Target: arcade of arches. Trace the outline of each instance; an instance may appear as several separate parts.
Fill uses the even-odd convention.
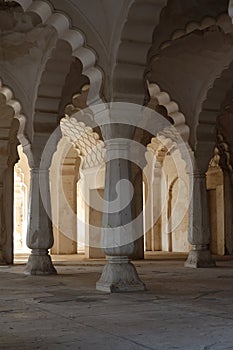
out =
[[[57,274],[50,255],[80,254],[87,259],[107,259],[102,275],[96,285],[97,289],[105,292],[145,290],[145,286],[130,260],[141,259],[160,251],[187,254],[185,267],[216,267],[214,256],[233,255],[233,89],[232,85],[233,69],[233,2],[228,0],[215,1],[209,0],[146,0],[94,1],[18,0],[0,2],[0,26],[1,34],[0,57],[0,150],[1,156],[0,179],[0,261],[1,265],[14,263],[14,254],[26,254],[29,258],[24,273],[31,275]],[[144,120],[151,114],[155,125],[144,130],[136,116],[131,126],[125,125],[120,115],[117,124],[114,120],[116,113],[128,113],[129,103],[136,105],[128,114],[136,114],[140,106],[145,106]],[[136,166],[128,159],[130,152],[129,140],[143,146],[144,156],[142,164]],[[125,207],[113,212],[109,208],[115,199],[119,184],[119,202],[130,199]],[[116,235],[106,247],[103,241],[104,231],[112,227],[111,235]],[[130,224],[137,217],[137,235],[127,231],[134,228]],[[165,128],[155,132],[158,121],[164,123]],[[103,122],[106,116],[113,119],[110,127]],[[116,111],[111,114],[110,102],[116,102]],[[123,236],[133,237],[129,242]]]

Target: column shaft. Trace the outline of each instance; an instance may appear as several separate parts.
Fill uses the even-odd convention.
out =
[[[53,237],[51,217],[51,210],[49,180],[49,173],[48,169],[40,169],[36,168],[31,170],[30,202],[29,205],[29,217],[27,237],[27,246],[32,249],[26,268],[25,273],[33,275],[41,275],[56,274],[56,271],[52,263],[51,258],[48,253],[48,250],[53,246]],[[41,197],[43,192],[43,198]]]
[[[127,159],[128,147],[128,142],[126,141],[119,143],[115,141],[110,141],[106,144],[107,152],[106,173],[105,178],[104,209],[103,218],[102,241],[104,247],[104,251],[107,256],[108,262],[104,268],[102,275],[96,286],[98,290],[109,292],[120,292],[140,290],[144,290],[145,286],[139,278],[135,266],[129,261],[135,251],[135,246],[134,223],[133,225],[134,214],[133,191],[131,181],[131,162]],[[123,155],[121,156],[121,151]]]
[[[194,268],[205,267],[214,267],[215,263],[212,257],[209,249],[210,241],[210,221],[208,209],[206,182],[205,174],[198,173],[193,175],[193,194],[190,205],[189,214],[189,241],[192,246],[192,248],[185,263],[185,266]]]

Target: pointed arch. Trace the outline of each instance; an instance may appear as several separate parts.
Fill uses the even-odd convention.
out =
[[[221,109],[228,94],[232,90],[233,86],[233,61],[229,66],[224,68],[219,76],[215,80],[206,93],[206,97],[202,104],[201,112],[199,113],[198,120],[198,124],[196,132],[197,143],[196,148],[198,152],[202,152],[203,145],[205,145],[206,153],[206,167],[213,156],[214,147],[216,143],[216,127],[217,119],[220,113],[221,113]]]
[[[87,101],[88,105],[96,104],[102,102],[100,95],[100,91],[102,83],[102,73],[96,66],[96,56],[94,52],[85,46],[85,39],[82,33],[76,29],[73,29],[69,19],[66,14],[54,11],[48,2],[43,0],[36,1],[30,0],[15,0],[22,8],[24,12],[36,14],[40,20],[41,23],[55,30],[57,37],[56,45],[52,52],[51,56],[45,64],[43,72],[39,80],[37,95],[35,99],[35,112],[34,117],[35,125],[35,129],[41,132],[52,131],[58,124],[59,107],[61,100],[65,81],[70,69],[71,65],[74,60],[79,60],[81,67],[81,75],[85,77],[90,83],[90,87]]]
[[[1,111],[0,116],[0,156],[1,160],[0,183],[0,263],[13,264],[13,202],[14,180],[14,166],[18,159],[17,147],[20,141],[30,157],[30,146],[27,139],[24,134],[25,122],[26,119],[22,112],[21,104],[15,99],[12,91],[8,86],[4,85],[0,78],[0,107]]]
[[[200,21],[191,20],[192,16],[185,20],[188,22],[181,29],[179,28],[170,33],[171,37],[164,37],[160,43],[156,35],[156,31],[162,20],[162,15],[166,10],[170,3],[166,0],[145,1],[135,0],[132,4],[129,10],[128,17],[122,32],[121,41],[118,52],[117,61],[113,74],[113,99],[116,101],[125,101],[143,104],[147,90],[145,81],[147,72],[147,67],[160,48],[167,47],[172,41],[189,34],[198,29],[205,30],[214,25],[220,27],[224,32],[228,32],[232,28],[227,11],[227,7],[225,15],[223,12],[224,4],[218,4],[218,8],[216,17],[206,16]]]
[[[145,1],[135,0],[132,4],[129,10],[128,19],[124,27],[121,38],[121,42],[118,53],[117,62],[113,75],[113,99],[116,101],[122,101],[133,102],[141,104],[144,102],[145,94],[145,87],[143,79],[147,61],[147,55],[151,46],[154,29],[158,26],[161,10],[166,6],[168,0]]]
[[[186,123],[184,114],[179,110],[179,107],[177,103],[171,99],[170,95],[166,92],[165,91],[161,91],[160,86],[155,83],[151,83],[147,83],[149,93],[149,97],[150,99],[148,104],[148,108],[149,107],[156,110],[157,105],[158,106],[163,106],[166,112],[166,117],[169,117],[172,122],[173,125],[180,134],[185,143],[188,143],[189,139],[189,128],[187,124]]]
[[[227,13],[223,13],[219,15],[216,18],[207,16],[203,18],[200,22],[194,21],[192,21],[188,22],[184,28],[175,30],[171,35],[169,39],[165,41],[160,44],[159,50],[163,50],[171,45],[173,41],[180,39],[185,36],[190,34],[195,31],[199,30],[200,31],[209,30],[214,27],[223,30],[223,32],[227,33],[232,31],[232,24],[229,16]]]

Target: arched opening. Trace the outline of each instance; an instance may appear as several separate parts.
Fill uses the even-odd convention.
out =
[[[101,248],[100,236],[102,224],[103,195],[105,170],[104,161],[104,145],[97,134],[89,127],[73,118],[67,116],[61,120],[61,125],[62,137],[58,144],[56,153],[54,154],[50,170],[51,200],[53,220],[54,244],[52,250],[52,254],[66,255],[71,254],[79,254],[83,258],[104,258]]]
[[[147,252],[163,251],[168,252],[188,253],[190,249],[190,245],[188,241],[188,229],[190,197],[190,187],[186,164],[182,157],[180,152],[176,145],[166,138],[157,137],[152,139],[147,148],[147,164],[145,169],[146,185],[147,189],[144,193],[148,196],[148,206],[144,207],[145,227],[145,248]]]
[[[23,152],[22,146],[19,144],[18,149],[19,160],[14,167],[14,256],[17,261],[25,255],[29,255],[30,251],[26,244],[26,240],[28,220],[29,195],[30,187],[30,169],[28,164],[28,160],[26,156]]]
[[[73,254],[77,253],[77,230],[75,217],[77,212],[76,207],[76,200],[77,196],[76,187],[78,181],[80,160],[76,151],[72,144],[71,144],[63,137],[58,144],[57,151],[54,155],[50,170],[51,201],[53,224],[54,244],[52,248],[52,254]],[[69,204],[70,211],[66,210],[65,203]]]
[[[26,145],[27,141],[24,135],[25,118],[21,113],[21,106],[19,102],[13,99],[13,92],[6,86],[2,82],[0,79],[0,128],[1,160],[0,183],[0,264],[12,264],[14,260],[14,214],[17,215],[16,208],[14,210],[14,177],[17,181],[17,174],[14,174],[15,165],[19,158],[17,148],[20,143]],[[25,187],[22,191],[22,196],[25,196]],[[18,178],[22,175],[18,168]],[[19,212],[19,216],[23,215],[20,208]],[[25,207],[21,209],[24,211]]]

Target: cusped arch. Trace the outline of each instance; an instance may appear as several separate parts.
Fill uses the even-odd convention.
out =
[[[158,25],[161,11],[167,5],[167,0],[145,1],[135,0],[130,7],[127,21],[122,32],[121,41],[118,52],[117,63],[114,70],[113,77],[113,99],[116,101],[124,101],[142,104],[144,102],[145,94],[145,87],[143,79],[147,61],[147,55],[151,46],[154,29]]]
[[[11,119],[16,116],[20,115],[21,111],[21,106],[19,102],[13,98],[13,93],[11,89],[5,85],[3,83],[1,79],[0,80],[0,104],[1,106],[5,105],[9,107],[10,107],[12,113]]]
[[[149,102],[147,106],[155,110],[157,106],[162,106],[164,107],[166,111],[166,115],[171,119],[173,125],[177,131],[178,131],[184,142],[188,144],[189,138],[189,134],[190,134],[188,125],[186,123],[184,114],[179,110],[179,107],[177,103],[171,99],[170,95],[166,92],[165,91],[161,91],[160,86],[155,83],[147,83],[149,95]]]
[[[150,144],[148,144],[147,148],[151,155],[150,157],[147,158],[151,160],[151,156],[155,158],[154,159],[154,167],[159,169],[160,174],[162,174],[165,158],[167,156],[171,157],[172,161],[176,168],[176,174],[172,173],[175,177],[171,182],[167,188],[167,196],[168,197],[164,198],[163,204],[164,206],[167,198],[168,201],[172,187],[177,180],[182,181],[179,184],[179,193],[174,204],[170,217],[168,222],[170,226],[172,220],[172,216],[176,211],[179,207],[179,217],[181,222],[187,213],[188,208],[191,200],[192,192],[192,182],[190,182],[189,174],[192,169],[190,169],[190,164],[187,160],[178,143],[167,135],[159,134],[157,136],[152,138]],[[183,186],[185,184],[187,192],[187,197],[185,201],[185,205],[180,213],[180,205],[183,201],[184,190]],[[163,174],[165,183],[167,181],[167,177]],[[154,170],[151,177],[154,177]],[[174,216],[177,217],[177,215]]]
[[[4,85],[0,78],[0,111],[1,109],[0,118],[0,161],[1,165],[0,174],[0,213],[1,217],[0,234],[0,263],[13,264],[13,193],[14,189],[13,172],[14,166],[18,159],[17,147],[19,143],[18,140],[22,143],[24,150],[30,160],[30,145],[24,135],[25,120],[27,120],[22,113],[21,103],[14,98],[13,91],[8,86]]]
[[[57,34],[57,45],[54,49],[52,55],[45,64],[45,69],[41,77],[35,104],[35,114],[34,118],[38,126],[39,131],[43,131],[43,124],[48,121],[52,130],[57,124],[57,119],[61,97],[66,78],[72,62],[76,59],[80,61],[82,68],[82,75],[86,77],[90,83],[90,87],[87,101],[88,105],[97,104],[102,102],[100,95],[100,90],[102,83],[102,73],[96,66],[96,56],[94,52],[85,46],[85,40],[83,34],[77,30],[72,29],[69,18],[64,14],[53,10],[49,3],[43,0],[36,1],[30,0],[15,0],[22,8],[24,12],[36,14],[39,18],[41,23],[45,25],[54,28]],[[59,50],[59,45],[63,45],[63,50]]]
[[[224,69],[215,80],[209,88],[206,93],[205,98],[202,104],[201,112],[200,112],[198,117],[197,138],[197,148],[204,142],[209,142],[213,150],[216,140],[216,126],[217,118],[221,111],[222,105],[224,102],[229,91],[231,91],[233,87],[233,62],[227,67],[224,67]]]
[[[6,153],[10,144],[15,140],[11,139],[17,137],[19,141],[22,145],[24,150],[29,158],[29,160],[31,156],[30,151],[30,145],[28,140],[24,133],[25,130],[26,120],[25,116],[22,113],[22,108],[20,102],[15,99],[12,90],[8,86],[4,85],[0,77],[0,106],[1,110],[0,121],[0,138],[5,144]],[[19,122],[13,125],[14,119]]]
[[[195,31],[199,30],[200,31],[209,30],[212,28],[217,28],[221,29],[224,33],[227,33],[232,32],[233,28],[232,29],[232,24],[228,14],[224,13],[220,14],[216,18],[207,16],[203,18],[200,22],[194,21],[192,21],[188,22],[184,28],[175,30],[171,35],[170,39],[169,39],[165,41],[161,44],[160,45],[159,49],[162,50],[168,47],[172,44],[172,42],[192,33]]]
[[[174,31],[168,39],[161,43],[157,49],[153,47],[156,43],[155,32],[160,22],[161,13],[168,5],[168,0],[146,1],[135,0],[129,10],[128,18],[124,27],[121,38],[121,43],[119,47],[117,61],[113,74],[113,99],[116,101],[125,101],[143,104],[146,92],[146,82],[148,70],[148,66],[153,59],[158,53],[158,48],[164,48],[170,45],[173,41],[191,33],[197,30],[205,30],[213,26],[218,27],[226,33],[231,32],[232,28],[229,17],[226,13],[222,13],[215,17],[205,16],[200,22],[188,21],[183,29],[178,29]]]

